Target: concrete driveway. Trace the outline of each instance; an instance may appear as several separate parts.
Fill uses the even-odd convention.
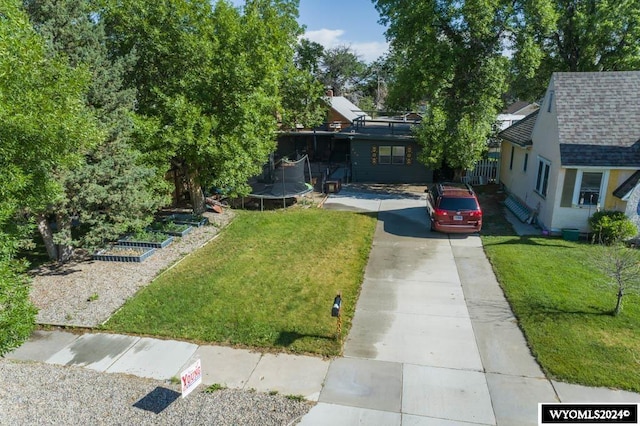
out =
[[[335,425],[371,424],[382,425],[443,425],[466,424],[501,425],[538,425],[537,411],[539,402],[616,401],[640,401],[640,396],[636,394],[553,383],[546,379],[530,352],[486,258],[478,235],[449,235],[430,232],[425,207],[427,198],[421,193],[386,193],[355,190],[346,187],[338,194],[331,195],[325,202],[325,209],[378,212],[378,223],[352,327],[345,345],[344,357],[332,361],[317,405],[301,420],[304,425],[330,424]]]

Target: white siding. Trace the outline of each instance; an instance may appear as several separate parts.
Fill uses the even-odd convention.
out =
[[[509,192],[519,197],[524,202],[526,202],[527,193],[530,188],[530,183],[527,176],[532,167],[536,167],[532,158],[530,147],[526,148],[503,141],[501,148],[500,181],[507,188]],[[524,171],[524,158],[527,153],[527,172]],[[510,167],[511,163],[511,155],[512,147],[514,153],[512,167]]]
[[[560,154],[558,136],[558,124],[554,97],[549,98],[554,89],[553,78],[549,84],[545,97],[532,132],[532,148],[525,150],[521,148],[516,150],[514,154],[514,168],[509,171],[510,153],[510,143],[503,144],[501,168],[501,180],[508,190],[522,200],[533,210],[538,210],[538,220],[545,228],[550,228],[553,221],[553,208],[555,204],[559,204],[562,182],[557,178],[560,171]],[[543,158],[551,163],[546,198],[535,192],[538,168],[539,158]],[[526,173],[521,169],[525,153],[528,153],[528,163]]]

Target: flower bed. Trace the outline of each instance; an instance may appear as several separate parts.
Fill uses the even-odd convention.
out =
[[[171,221],[166,221],[162,222],[156,222],[152,224],[149,228],[150,231],[163,233],[164,234],[176,236],[183,237],[193,230],[192,226],[185,224],[178,224]]]
[[[123,239],[118,240],[118,244],[123,246],[146,247],[163,248],[170,244],[173,241],[174,237],[160,232],[145,232],[143,233],[138,233],[128,236]]]
[[[200,227],[206,225],[208,222],[208,218],[201,216],[197,215],[185,214],[175,214],[170,216],[165,220],[171,221],[177,224],[185,224],[190,225],[196,227]]]
[[[156,249],[151,247],[140,247],[130,246],[116,245],[99,251],[91,256],[95,260],[106,261],[129,262],[141,262],[143,261],[154,253]]]

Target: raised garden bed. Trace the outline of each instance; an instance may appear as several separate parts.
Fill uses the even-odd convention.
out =
[[[178,224],[185,224],[196,227],[200,227],[206,225],[208,222],[208,218],[201,216],[197,215],[185,214],[175,214],[170,216],[165,220]]]
[[[96,252],[92,257],[95,260],[106,261],[129,262],[142,262],[154,253],[156,249],[152,247],[140,247],[116,245]]]
[[[173,241],[174,237],[163,233],[150,231],[148,232],[139,233],[127,236],[123,239],[118,240],[118,244],[123,246],[144,247],[163,248],[170,244]]]
[[[185,224],[181,224],[175,223],[171,221],[167,221],[163,222],[156,222],[152,224],[149,228],[150,231],[163,233],[164,234],[175,236],[182,237],[186,236],[193,229],[191,225]]]

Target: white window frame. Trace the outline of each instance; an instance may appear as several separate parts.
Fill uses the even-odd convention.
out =
[[[535,188],[535,192],[541,196],[546,198],[548,191],[549,182],[551,165],[550,161],[542,157],[538,156],[538,167],[536,173]]]
[[[577,171],[572,200],[572,205],[576,207],[596,207],[601,205],[604,200],[604,195],[606,195],[606,189],[608,184],[609,174],[609,170],[605,169],[578,169]],[[598,203],[594,205],[586,204],[580,202],[580,192],[582,184],[583,172],[592,173],[602,173],[602,177],[599,190],[599,196]]]

